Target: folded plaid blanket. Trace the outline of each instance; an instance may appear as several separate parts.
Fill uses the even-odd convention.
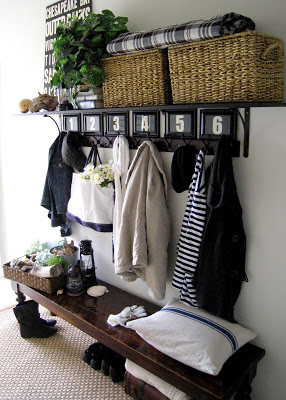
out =
[[[230,13],[222,15],[216,16],[206,20],[197,20],[186,23],[163,28],[159,28],[151,31],[128,33],[122,34],[112,41],[107,46],[107,52],[111,54],[117,54],[128,53],[155,48],[165,48],[171,45],[203,40],[210,39],[241,32],[255,29],[255,23],[249,18],[236,13]]]

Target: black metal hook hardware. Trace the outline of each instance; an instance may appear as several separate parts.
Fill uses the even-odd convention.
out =
[[[57,123],[50,115],[44,114],[44,117],[49,117],[52,121],[53,119],[53,121],[56,125],[59,133],[59,135],[61,131],[59,125]]]
[[[249,129],[250,113],[250,109],[251,108],[248,107],[244,108],[244,120],[240,112],[237,108],[237,112],[239,116],[242,123],[244,133],[243,150],[243,155],[246,159],[249,155]]]

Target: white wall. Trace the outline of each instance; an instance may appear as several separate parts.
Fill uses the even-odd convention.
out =
[[[236,319],[259,333],[255,343],[266,349],[266,355],[258,367],[258,374],[253,383],[252,400],[284,400],[286,353],[284,341],[286,332],[285,311],[285,294],[286,278],[284,254],[286,218],[284,208],[286,201],[285,176],[286,164],[286,143],[285,138],[286,108],[271,108],[251,109],[250,154],[248,159],[241,157],[233,161],[238,189],[244,212],[244,223],[248,241],[247,252],[247,273],[250,281],[244,284],[235,311]],[[24,98],[34,98],[43,88],[45,7],[54,1],[45,0],[15,0],[12,8],[8,2],[1,6],[0,23],[1,49],[0,60],[0,206],[0,255],[2,263],[25,252],[34,240],[60,240],[59,228],[51,229],[46,210],[39,206],[46,173],[49,147],[57,136],[57,130],[54,122],[41,116],[17,117],[11,115],[18,113],[18,102]],[[208,1],[204,0],[151,1],[127,0],[93,0],[93,11],[98,12],[106,8],[111,9],[115,14],[129,16],[129,30],[141,30],[183,22],[193,19],[206,18],[222,13],[233,11],[249,16],[257,23],[257,31],[286,39],[285,14],[285,0],[268,1],[264,0],[234,2],[227,0]],[[97,268],[97,274],[99,278],[146,298],[145,282],[127,283],[115,276],[111,258],[111,234],[101,234],[74,224],[72,237],[78,242],[86,236],[92,240]],[[165,302],[178,293],[170,285],[175,259],[175,250],[186,200],[186,193],[177,195],[170,186],[168,198],[172,223],[172,239],[170,245],[169,280]],[[162,153],[165,168],[169,182],[172,153]],[[112,150],[100,150],[103,161],[110,159]]]

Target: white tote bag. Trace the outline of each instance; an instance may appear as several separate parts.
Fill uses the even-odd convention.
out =
[[[82,180],[80,174],[76,173],[73,173],[71,188],[71,195],[67,209],[67,218],[82,225],[99,232],[112,232],[113,228],[114,196],[114,187],[113,183],[109,183],[107,187],[101,187],[90,180]],[[96,162],[97,156],[101,164],[97,148],[94,144],[87,159],[86,165],[92,162],[96,167]]]

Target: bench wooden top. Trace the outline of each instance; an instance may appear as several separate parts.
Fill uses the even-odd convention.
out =
[[[229,399],[246,380],[249,384],[255,375],[257,363],[265,354],[264,350],[251,344],[246,344],[233,355],[224,365],[218,376],[212,376],[189,367],[165,355],[147,343],[133,330],[120,326],[112,327],[107,323],[107,319],[110,314],[119,314],[125,307],[135,305],[143,305],[148,315],[158,311],[161,307],[122,290],[104,282],[98,283],[105,286],[110,292],[97,298],[84,294],[77,297],[44,293],[21,284],[13,287],[16,292],[21,292],[53,312],[100,342],[169,383],[198,400],[215,399]]]

